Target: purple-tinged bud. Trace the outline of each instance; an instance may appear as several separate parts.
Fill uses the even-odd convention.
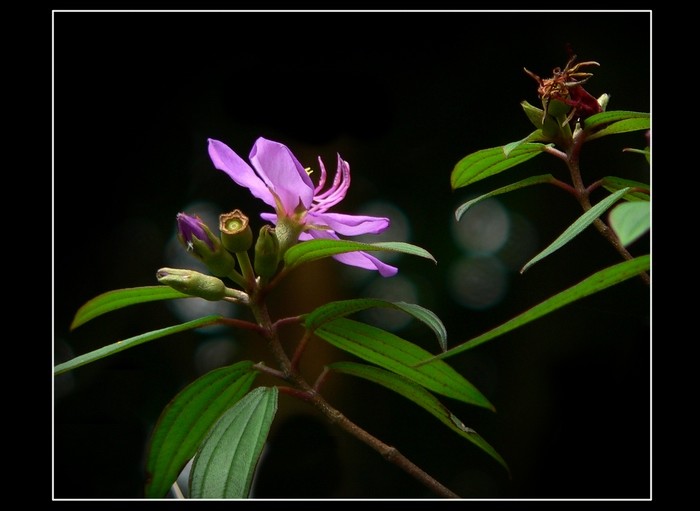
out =
[[[182,245],[196,257],[205,263],[211,272],[215,275],[221,277],[229,276],[235,269],[236,263],[231,253],[227,251],[218,237],[214,235],[208,227],[203,223],[199,217],[193,217],[182,213],[177,214],[178,231],[177,235]]]
[[[200,258],[203,256],[196,250],[194,243],[194,238],[206,242],[211,251],[215,250],[215,246],[208,238],[207,234],[204,229],[204,224],[198,216],[190,216],[184,213],[177,213],[178,238],[188,251],[191,251]]]
[[[249,218],[237,209],[232,212],[220,215],[220,223],[221,239],[225,248],[231,252],[235,253],[246,252],[252,245],[253,236],[252,231],[249,225]]]
[[[211,301],[217,301],[223,299],[226,294],[226,288],[223,282],[218,278],[191,270],[165,268],[161,268],[156,275],[159,282],[185,294],[192,296],[199,297]]]

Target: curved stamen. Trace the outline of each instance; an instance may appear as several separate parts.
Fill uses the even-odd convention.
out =
[[[313,201],[314,203],[309,211],[318,212],[325,212],[331,207],[340,202],[345,196],[350,185],[350,173],[349,164],[341,159],[340,155],[338,155],[338,165],[332,186],[325,192],[315,195]],[[325,169],[321,161],[322,179],[325,173]]]

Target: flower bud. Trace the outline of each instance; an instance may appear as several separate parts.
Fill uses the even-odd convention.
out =
[[[156,275],[159,282],[185,294],[202,298],[211,301],[216,301],[220,300],[225,296],[226,290],[225,284],[218,278],[200,273],[192,270],[165,268],[161,268]]]
[[[254,265],[255,273],[259,276],[266,278],[273,276],[277,270],[279,250],[279,242],[275,230],[268,225],[264,225],[261,229],[255,247],[255,256]]]
[[[225,248],[231,252],[235,253],[246,252],[252,245],[253,236],[252,231],[249,225],[249,218],[237,209],[232,212],[220,215],[220,223],[221,239]]]
[[[214,275],[222,277],[230,275],[235,269],[236,263],[231,253],[227,251],[218,237],[214,236],[208,227],[197,217],[192,217],[180,212],[177,216],[178,230],[178,238],[185,247],[190,251],[199,259],[205,263],[209,269]]]

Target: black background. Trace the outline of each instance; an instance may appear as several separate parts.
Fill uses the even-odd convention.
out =
[[[447,326],[450,347],[486,331],[620,258],[593,228],[522,275],[512,274],[507,297],[495,308],[477,312],[457,305],[444,288],[446,270],[459,253],[448,232],[452,213],[466,198],[467,190],[450,191],[449,175],[456,162],[469,153],[521,139],[533,129],[518,103],[537,103],[535,82],[522,71],[523,66],[544,77],[567,62],[566,43],[583,59],[601,63],[586,89],[594,95],[611,94],[610,110],[650,111],[651,19],[650,12],[373,12],[168,12],[55,12],[53,49],[54,139],[54,346],[70,346],[74,356],[178,321],[164,304],[150,304],[113,312],[69,333],[70,320],[81,305],[101,292],[124,287],[153,285],[178,212],[193,200],[207,200],[220,206],[222,212],[241,207],[253,220],[265,208],[210,164],[206,138],[221,139],[245,159],[258,135],[287,144],[305,166],[315,165],[317,154],[332,168],[336,150],[351,164],[354,185],[338,211],[351,212],[366,200],[385,199],[402,208],[412,225],[412,242],[435,254],[439,265],[406,256],[397,262],[401,272],[427,284],[420,304],[436,312]],[[650,289],[638,279],[631,279],[450,360],[452,365],[484,392],[497,409],[497,414],[444,399],[446,406],[493,445],[511,467],[512,480],[499,465],[409,401],[375,385],[340,376],[330,378],[327,398],[353,421],[392,446],[464,498],[650,498]],[[182,387],[197,377],[191,360],[201,337],[192,332],[154,341],[73,371],[71,393],[53,398],[53,494],[55,498],[142,498],[146,441],[161,409]],[[268,454],[261,464],[256,496],[318,498],[432,498],[428,490],[355,439],[319,420],[315,411],[282,395]],[[358,296],[361,292],[344,282],[340,264],[330,260],[292,275],[270,304],[276,317],[305,313],[327,300]],[[502,196],[503,203],[535,224],[542,249],[581,213],[575,201],[560,189],[542,185]],[[581,166],[586,184],[609,174],[649,182],[649,169],[641,156],[621,152],[622,147],[644,147],[643,132],[597,140],[584,148]],[[530,175],[549,173],[566,180],[566,167],[546,155],[477,185],[472,192],[483,193]],[[326,361],[352,358],[327,347],[317,347],[307,368],[311,382]],[[239,359],[268,360],[255,338],[240,337]],[[410,340],[430,336],[417,327],[399,333]],[[648,236],[630,247],[635,255],[649,250]]]

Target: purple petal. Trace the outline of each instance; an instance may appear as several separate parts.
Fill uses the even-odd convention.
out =
[[[390,223],[390,219],[381,217],[332,213],[315,214],[310,211],[307,216],[307,223],[328,227],[333,230],[345,236],[355,236],[363,234],[379,234],[389,227]]]
[[[306,210],[311,206],[314,192],[314,185],[303,167],[292,153],[285,145],[259,137],[256,141],[250,153],[250,161],[262,179],[266,181],[272,190],[278,195],[287,214],[291,215],[301,202]]]
[[[275,201],[265,182],[258,177],[253,169],[232,150],[228,146],[221,142],[213,139],[209,139],[208,151],[213,163],[216,168],[225,172],[239,185],[247,188],[251,191],[252,195],[262,200],[270,206],[275,207]]]
[[[345,264],[371,270],[376,270],[384,277],[389,277],[395,275],[399,270],[395,267],[384,263],[375,257],[365,252],[358,251],[334,255],[333,258]],[[339,239],[334,233],[327,231],[312,230],[307,233],[303,233],[299,238],[300,241],[307,240],[311,238]]]

